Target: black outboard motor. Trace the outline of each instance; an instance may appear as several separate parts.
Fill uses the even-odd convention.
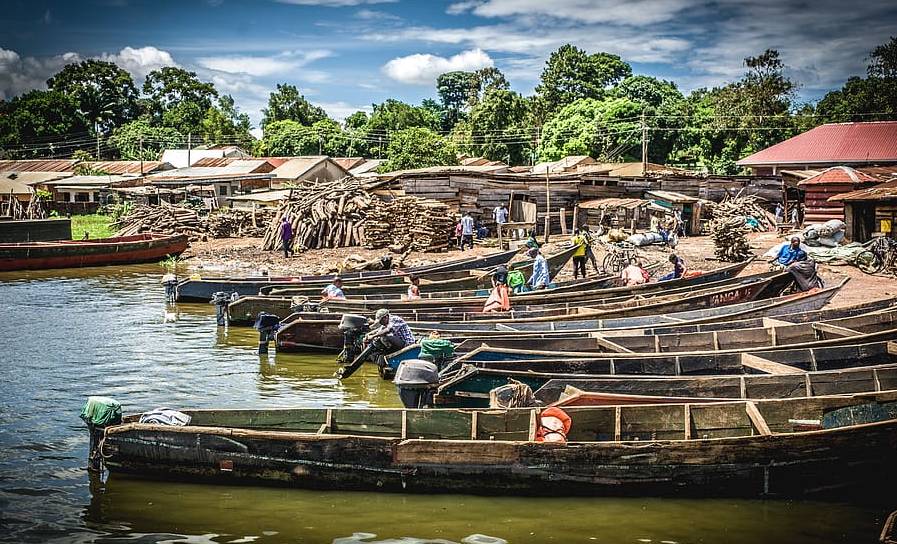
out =
[[[221,291],[213,293],[211,301],[216,307],[216,317],[217,325],[221,327],[227,326],[228,322],[228,307],[233,298],[234,293],[229,293]]]
[[[363,350],[363,341],[365,336],[370,330],[368,319],[364,316],[352,314],[343,314],[338,328],[343,331],[344,339],[344,345],[343,350],[338,359],[343,362],[353,362]]]
[[[280,318],[276,315],[260,311],[254,324],[254,328],[259,331],[259,344],[258,355],[267,354],[269,343],[274,337],[280,325]]]
[[[165,288],[166,302],[170,303],[174,303],[176,301],[177,293],[177,288],[178,280],[176,275],[168,273],[168,274],[163,275],[161,282]]]
[[[321,306],[318,302],[313,302],[306,296],[292,296],[290,310],[292,313],[307,312],[318,312],[322,310]]]
[[[403,361],[399,365],[394,378],[394,383],[405,408],[429,408],[433,406],[433,397],[439,382],[438,369],[434,363],[417,359]]]

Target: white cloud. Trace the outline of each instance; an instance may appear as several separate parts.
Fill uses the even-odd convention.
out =
[[[248,56],[242,55],[203,57],[197,59],[198,65],[211,70],[234,74],[247,74],[253,76],[285,75],[314,61],[330,56],[331,52],[324,50],[313,50],[308,52],[288,51],[272,56]]]
[[[393,59],[384,65],[383,70],[386,75],[393,79],[404,83],[422,85],[431,85],[438,76],[446,72],[459,70],[466,71],[472,71],[491,66],[495,64],[488,54],[481,49],[477,48],[472,50],[464,51],[448,58],[427,54],[415,54]]]
[[[354,17],[359,19],[375,21],[376,20],[400,20],[401,18],[396,15],[382,11],[367,9],[361,9],[355,12]]]
[[[275,0],[281,3],[297,5],[335,7],[340,7],[355,6],[367,4],[373,4],[394,3],[399,0]]]
[[[671,20],[684,9],[698,4],[697,0],[630,0],[623,2],[616,0],[554,0],[550,2],[543,0],[489,0],[484,2],[464,1],[450,5],[448,12],[454,14],[470,11],[475,14],[483,17],[542,16],[588,23],[613,23],[617,25],[628,25],[639,26],[659,23]]]
[[[350,115],[358,111],[363,111],[370,114],[373,111],[370,105],[361,106],[355,105],[342,101],[336,101],[334,102],[317,102],[314,104],[321,107],[327,112],[329,116],[338,121],[342,122]]]
[[[150,46],[138,48],[126,47],[115,54],[102,54],[99,58],[106,61],[113,62],[122,68],[130,72],[139,85],[149,72],[168,66],[178,66],[169,52]]]

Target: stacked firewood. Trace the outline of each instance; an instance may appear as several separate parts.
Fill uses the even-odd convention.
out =
[[[206,229],[210,236],[217,238],[246,237],[264,237],[275,214],[273,210],[260,209],[256,210],[229,209],[221,210],[210,215],[207,221]]]
[[[720,260],[732,262],[744,261],[753,254],[746,234],[754,230],[765,230],[770,227],[771,223],[765,210],[759,205],[756,197],[752,196],[728,198],[713,208],[713,215],[709,225],[710,234],[715,247],[715,254]],[[752,226],[748,218],[753,218],[759,226]]]
[[[372,198],[357,179],[349,177],[329,182],[306,182],[293,190],[289,198],[283,202],[269,226],[263,241],[262,248],[266,250],[274,250],[282,247],[281,225],[284,217],[292,224],[293,246],[295,250],[344,247],[362,244],[365,236],[364,220]]]
[[[118,236],[127,236],[146,232],[166,234],[185,234],[192,240],[202,239],[205,234],[205,228],[196,211],[165,203],[158,206],[137,205],[133,207],[129,213],[113,224],[119,227]]]
[[[369,211],[366,226],[366,247],[373,249],[387,247],[403,250],[436,251],[447,249],[454,229],[455,219],[448,205],[434,200],[408,196],[387,200],[376,200]]]

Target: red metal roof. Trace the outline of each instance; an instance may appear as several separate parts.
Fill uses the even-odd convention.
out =
[[[94,161],[96,162],[79,163],[93,170],[104,172],[108,174],[131,174],[150,173],[163,168],[169,163],[159,161]],[[168,169],[172,168],[169,164]]]
[[[0,161],[0,172],[73,172],[75,165],[78,161],[67,159],[38,159],[34,160],[4,160]]]
[[[897,178],[892,181],[880,184],[874,187],[862,189],[848,193],[840,194],[832,196],[828,200],[833,202],[844,201],[890,200],[897,200]]]
[[[755,166],[785,164],[841,163],[860,163],[897,162],[897,121],[879,121],[854,123],[824,124],[737,161],[738,166]]]
[[[834,184],[857,184],[876,183],[880,181],[877,178],[849,167],[843,166],[835,166],[827,169],[809,178],[802,180],[797,184],[800,186],[811,185]]]

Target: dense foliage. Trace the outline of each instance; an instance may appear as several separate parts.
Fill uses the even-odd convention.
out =
[[[548,57],[532,97],[512,91],[506,76],[495,67],[445,73],[436,78],[435,96],[415,105],[391,98],[348,116],[341,125],[304,97],[296,86],[278,83],[263,111],[261,140],[252,138],[250,118],[236,107],[232,97],[219,94],[215,85],[180,67],[165,67],[149,73],[139,91],[128,72],[113,63],[91,59],[67,65],[47,81],[48,91],[34,91],[0,102],[0,154],[11,157],[70,156],[80,148],[95,153],[95,142],[101,141],[99,158],[154,159],[164,148],[203,144],[237,144],[262,156],[303,155],[360,156],[388,159],[382,168],[390,170],[456,163],[458,152],[516,165],[586,154],[603,161],[640,160],[642,135],[646,133],[649,162],[675,164],[722,173],[736,173],[736,160],[822,123],[895,119],[897,115],[897,37],[871,50],[866,75],[853,77],[813,105],[796,102],[797,83],[788,77],[785,64],[777,51],[771,49],[744,60],[744,75],[728,84],[683,94],[673,82],[633,73],[631,66],[618,56],[604,52],[590,52],[568,44],[557,49]]]

